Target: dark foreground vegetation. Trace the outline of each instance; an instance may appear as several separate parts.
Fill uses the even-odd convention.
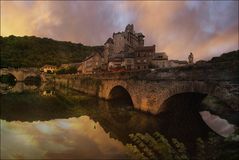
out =
[[[46,38],[41,38],[33,36],[29,36],[19,37],[11,35],[13,36],[5,37],[0,36],[1,56],[1,60],[0,67],[41,67],[46,64],[59,65],[65,63],[72,63],[82,61],[86,57],[93,51],[101,49],[103,47],[97,46],[86,46],[82,44],[78,43],[74,43],[61,41],[57,41],[52,39]]]
[[[158,160],[158,159],[167,160],[187,160],[191,159],[200,160],[217,160],[221,159],[234,160],[238,160],[239,158],[238,151],[239,153],[238,135],[235,134],[227,138],[223,138],[218,136],[214,133],[210,133],[207,141],[202,140],[201,138],[197,138],[196,143],[196,152],[194,156],[190,156],[187,151],[187,149],[184,144],[180,142],[174,138],[168,140],[161,134],[156,131],[153,135],[147,134],[149,133],[144,134],[138,133],[134,134],[130,134],[131,143],[127,144],[131,154],[132,159],[145,160],[153,159]]]

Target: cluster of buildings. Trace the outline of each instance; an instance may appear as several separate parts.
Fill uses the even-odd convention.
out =
[[[167,54],[164,52],[155,52],[155,45],[149,46],[144,46],[144,34],[135,32],[133,24],[128,24],[123,32],[113,33],[112,37],[108,38],[104,45],[102,50],[96,51],[94,52],[83,61],[77,64],[78,72],[84,74],[92,74],[102,72],[115,72],[128,71],[145,70],[153,68],[175,67],[180,66],[187,65],[188,63],[187,61],[169,60]],[[191,55],[190,63],[193,63],[193,55]]]

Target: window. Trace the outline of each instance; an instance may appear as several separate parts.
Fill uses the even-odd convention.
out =
[[[144,59],[144,62],[147,63],[147,59]]]
[[[140,66],[138,66],[137,69],[140,69]]]
[[[140,60],[137,60],[137,63],[140,63]]]

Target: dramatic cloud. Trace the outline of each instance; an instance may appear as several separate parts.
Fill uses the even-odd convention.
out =
[[[69,2],[63,1],[39,1],[33,2],[1,2],[2,7],[1,22],[2,35],[7,36],[12,34],[21,36],[26,35],[34,35],[44,37],[49,37],[54,39],[78,42],[89,45],[100,45],[104,43],[108,37],[112,36],[112,33],[124,30],[124,27],[129,23],[135,24],[135,30],[145,34],[145,40],[147,45],[155,44],[157,47],[157,51],[166,51],[170,59],[186,59],[189,52],[193,52],[196,59],[207,59],[225,52],[238,49],[238,1],[178,1],[140,2],[136,2],[132,1],[128,2],[93,2],[73,1]]]

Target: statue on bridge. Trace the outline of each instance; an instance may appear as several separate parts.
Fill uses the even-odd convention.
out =
[[[194,58],[192,53],[192,51],[188,57],[189,64],[193,64],[193,58]]]

